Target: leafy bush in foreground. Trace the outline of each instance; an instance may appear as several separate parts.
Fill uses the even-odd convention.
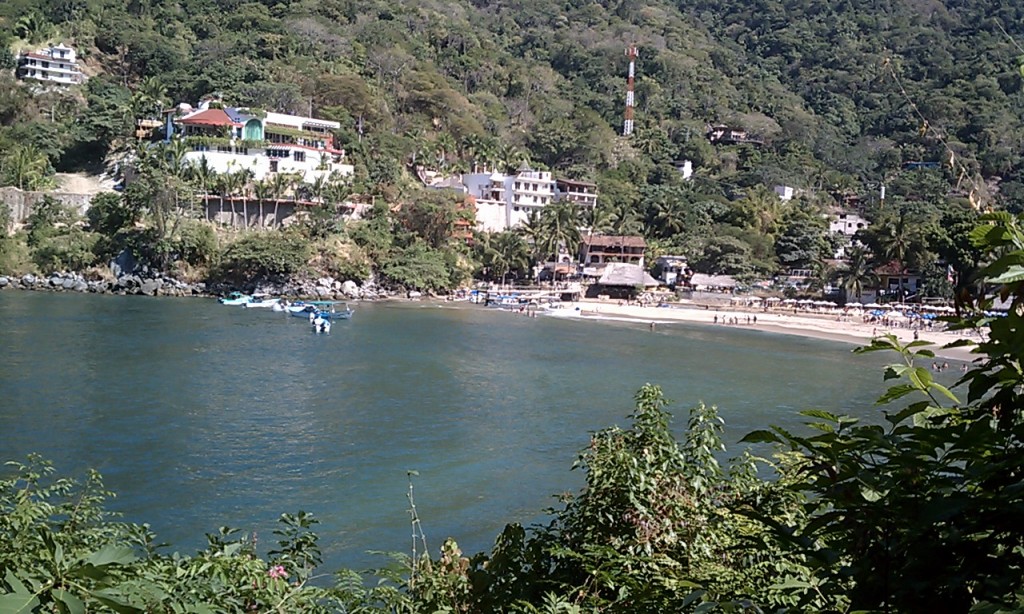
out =
[[[226,528],[208,538],[208,547],[192,556],[161,554],[147,528],[114,522],[101,506],[107,494],[93,472],[83,484],[52,478],[50,466],[34,458],[0,482],[0,613],[113,611],[120,612],[548,612],[760,612],[765,611],[1024,612],[1024,419],[1024,370],[1024,219],[994,213],[971,237],[990,257],[983,271],[991,292],[1010,302],[1006,316],[991,316],[989,297],[963,304],[958,327],[987,331],[973,368],[960,379],[967,391],[963,402],[914,361],[934,357],[923,341],[901,345],[894,336],[879,338],[862,351],[895,350],[903,361],[886,368],[886,379],[900,379],[878,402],[888,404],[913,394],[920,399],[887,416],[889,426],[867,425],[822,411],[808,411],[810,435],[774,428],[749,434],[746,441],[778,444],[775,481],[758,478],[748,454],[722,468],[721,422],[714,408],[702,405],[691,409],[687,433],[680,442],[673,437],[661,390],[648,384],[638,392],[632,427],[597,431],[575,465],[586,473],[586,488],[552,512],[549,524],[529,530],[517,525],[506,526],[490,553],[464,557],[453,539],[445,540],[437,560],[427,552],[392,555],[393,565],[375,571],[377,582],[367,587],[359,573],[341,570],[327,588],[310,583],[320,559],[311,515],[283,516],[277,548],[261,559],[248,539]]]

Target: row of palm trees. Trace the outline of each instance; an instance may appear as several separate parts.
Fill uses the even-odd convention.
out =
[[[484,167],[504,172],[512,172],[528,159],[527,154],[514,145],[502,142],[493,137],[474,134],[467,135],[457,141],[450,133],[442,133],[432,140],[419,130],[409,131],[405,136],[411,141],[412,147],[409,153],[409,161],[414,166],[420,165],[451,172],[469,172],[475,167]]]
[[[219,204],[218,219],[224,215],[226,200],[230,207],[232,226],[236,225],[239,213],[236,209],[236,202],[241,200],[243,227],[247,228],[253,225],[249,212],[249,203],[255,201],[258,207],[258,225],[267,226],[263,208],[268,200],[274,205],[270,226],[280,226],[279,208],[282,201],[304,201],[327,207],[334,207],[344,202],[351,193],[350,187],[338,174],[319,175],[310,183],[305,182],[302,173],[274,173],[258,181],[252,169],[241,167],[218,173],[203,156],[197,161],[189,161],[185,155],[190,149],[182,140],[174,140],[151,147],[140,147],[137,153],[138,166],[163,172],[196,189],[203,203],[206,219],[210,218],[209,203],[216,195]]]

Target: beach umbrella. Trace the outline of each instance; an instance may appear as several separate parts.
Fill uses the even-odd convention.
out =
[[[797,303],[796,299],[786,299],[781,301],[784,304],[792,304]]]
[[[780,299],[776,297],[768,297],[763,300],[766,302],[778,302],[782,299]]]

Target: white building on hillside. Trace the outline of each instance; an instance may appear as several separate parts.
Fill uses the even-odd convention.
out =
[[[554,202],[564,200],[572,202],[581,207],[595,207],[597,200],[596,184],[586,182],[560,179],[556,181],[550,172],[534,170],[525,164],[513,176],[497,172],[481,171],[445,178],[420,168],[419,174],[426,186],[437,189],[453,189],[466,195],[475,204],[477,228],[489,232],[497,232],[511,229],[524,223],[532,211],[539,211]]]
[[[65,85],[81,84],[85,78],[79,68],[76,53],[72,48],[61,43],[33,52],[24,52],[19,55],[17,61],[18,66],[16,73],[19,78],[34,80],[50,84]]]
[[[524,164],[515,175],[506,175],[496,172],[469,173],[462,175],[461,180],[465,193],[472,198],[476,206],[477,227],[482,230],[492,232],[507,230],[523,223],[531,211],[538,211],[555,199],[555,184],[550,172],[532,170]]]
[[[165,139],[169,140],[175,136],[181,137],[190,148],[184,157],[195,165],[204,160],[217,173],[236,172],[243,169],[249,169],[257,181],[275,173],[293,173],[301,175],[304,183],[312,183],[319,177],[350,177],[355,168],[346,162],[344,150],[335,147],[332,131],[340,128],[340,123],[307,117],[273,113],[258,113],[245,109],[212,106],[207,102],[196,109],[184,104],[167,113],[165,119]]]
[[[846,251],[849,246],[853,244],[853,238],[857,231],[864,229],[870,226],[870,222],[855,213],[848,213],[839,211],[828,216],[829,224],[829,233],[833,235],[838,235],[841,240],[838,245],[834,257],[838,259],[844,259],[846,256]]]

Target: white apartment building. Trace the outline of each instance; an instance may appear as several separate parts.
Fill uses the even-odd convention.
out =
[[[301,175],[305,183],[312,183],[319,177],[337,176],[348,177],[354,173],[354,167],[346,162],[345,150],[335,147],[332,131],[340,128],[340,123],[307,117],[268,112],[256,113],[246,109],[212,106],[207,101],[195,109],[185,103],[167,113],[165,119],[165,139],[169,140],[175,136],[182,138],[190,148],[184,158],[196,165],[204,158],[209,166],[219,173],[234,172],[244,169],[250,170],[257,181],[275,173],[296,173]]]
[[[846,256],[846,250],[853,242],[853,237],[857,231],[866,228],[870,226],[870,222],[855,213],[837,212],[828,216],[829,226],[829,233],[835,235],[841,235],[843,239],[839,244],[834,255],[835,259],[844,259]]]
[[[24,52],[19,55],[17,60],[18,66],[16,72],[17,76],[22,79],[28,79],[56,85],[73,85],[82,83],[85,75],[80,71],[75,50],[61,43],[34,52]]]
[[[477,172],[465,174],[458,178],[446,179],[425,172],[420,176],[428,186],[440,189],[454,189],[467,195],[475,203],[477,228],[489,232],[497,232],[511,229],[525,222],[532,211],[539,211],[544,207],[556,201],[565,200],[573,202],[582,207],[595,207],[597,200],[596,185],[588,182],[553,179],[551,172],[534,170],[523,164],[515,175],[507,175],[497,172]]]
[[[461,182],[465,193],[475,201],[477,226],[481,230],[492,232],[507,230],[523,223],[527,218],[530,211],[538,211],[555,200],[555,183],[550,172],[532,170],[524,165],[515,175],[506,175],[496,172],[469,173],[462,175]]]

